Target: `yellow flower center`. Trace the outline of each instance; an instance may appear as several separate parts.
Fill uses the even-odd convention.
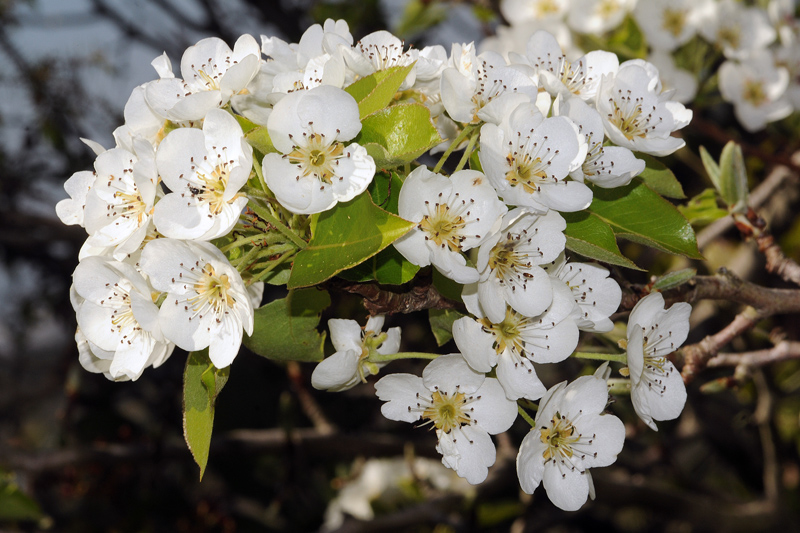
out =
[[[548,445],[543,454],[545,462],[558,457],[565,458],[570,458],[574,455],[573,445],[579,441],[581,435],[576,435],[575,428],[569,420],[556,412],[555,416],[551,419],[549,427],[545,426],[540,429],[541,433],[540,437],[541,443]]]
[[[471,420],[468,409],[466,408],[469,398],[463,393],[457,392],[451,396],[438,390],[432,393],[431,401],[431,405],[425,409],[421,415],[423,419],[429,419],[437,430],[441,430],[447,433],[463,425],[467,425],[471,424]]]
[[[663,17],[662,28],[676,38],[680,36],[684,29],[686,21],[686,13],[684,10],[667,8],[663,12]]]
[[[207,263],[202,269],[202,274],[193,287],[197,295],[189,299],[192,304],[194,310],[199,312],[206,306],[210,307],[216,315],[220,315],[233,306],[236,302],[235,298],[229,293],[231,286],[227,274],[217,275],[212,265]]]
[[[334,169],[338,164],[338,159],[344,154],[344,145],[338,142],[328,143],[322,134],[314,133],[308,135],[304,134],[305,146],[296,146],[294,150],[286,155],[292,164],[298,165],[301,169],[301,177],[313,176],[325,183],[331,183],[335,175]]]
[[[432,212],[424,216],[418,227],[426,233],[425,239],[434,241],[437,246],[444,248],[447,247],[452,251],[460,251],[461,247],[461,242],[466,238],[462,234],[467,222],[462,216],[452,210],[448,204],[442,204],[436,203]]]

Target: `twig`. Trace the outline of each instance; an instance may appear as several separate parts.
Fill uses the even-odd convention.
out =
[[[759,250],[766,257],[766,269],[771,273],[778,275],[783,279],[796,285],[800,285],[800,265],[792,259],[786,257],[777,243],[775,243],[772,235],[765,231],[760,234],[756,239]]]
[[[763,372],[759,369],[754,374],[754,381],[757,392],[757,403],[753,418],[758,428],[762,446],[764,495],[766,501],[773,506],[777,506],[780,493],[779,484],[779,472],[777,454],[770,424],[771,423],[773,406],[772,394]]]
[[[320,434],[327,435],[334,433],[338,428],[328,420],[323,410],[318,403],[305,386],[306,381],[303,377],[301,367],[299,363],[295,361],[288,361],[286,370],[291,382],[293,391],[296,395],[304,413],[311,421]]]
[[[684,358],[684,365],[682,371],[682,377],[686,383],[690,382],[698,372],[706,366],[709,360],[717,355],[721,349],[732,340],[755,326],[766,314],[752,307],[748,307],[734,318],[730,324],[714,335],[708,336],[696,344],[685,346],[681,351]]]
[[[737,367],[736,375],[740,373],[739,369],[747,369],[764,366],[773,363],[786,360],[800,358],[800,342],[792,341],[781,341],[773,347],[769,349],[737,353],[720,353],[708,361],[707,367],[720,367],[733,366]]]
[[[402,313],[409,313],[421,310],[432,309],[463,309],[463,305],[447,298],[440,293],[432,284],[429,276],[421,276],[411,282],[412,286],[404,292],[396,292],[385,289],[374,283],[350,283],[339,280],[332,280],[328,283],[329,287],[345,291],[362,297],[364,306],[371,315]]]
[[[677,302],[695,302],[701,300],[725,300],[751,306],[759,310],[765,316],[800,312],[800,290],[794,289],[777,289],[767,288],[741,279],[723,268],[715,276],[697,276],[677,287],[662,292],[668,305]],[[622,301],[619,308],[621,312],[630,311],[639,300],[649,292],[646,285],[632,285],[624,290]]]

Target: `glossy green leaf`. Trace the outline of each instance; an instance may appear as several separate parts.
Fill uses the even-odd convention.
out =
[[[421,267],[408,262],[395,248],[390,246],[355,267],[342,272],[338,275],[347,280],[357,282],[365,282],[374,281],[386,285],[400,285],[412,280]]]
[[[442,310],[438,309],[429,309],[429,321],[431,329],[438,346],[442,346],[448,342],[453,338],[452,331],[453,322],[467,315],[465,315],[455,310],[449,309]]]
[[[682,199],[687,198],[680,183],[670,169],[660,161],[651,156],[645,154],[637,153],[636,157],[645,161],[646,165],[645,169],[638,177],[650,188],[662,196],[675,199]]]
[[[390,213],[375,205],[369,194],[362,194],[350,202],[340,203],[332,209],[322,213],[318,216],[312,239],[307,247],[296,255],[288,284],[289,288],[305,287],[320,283],[344,270],[352,267],[375,255],[411,229],[415,224]]]
[[[200,479],[202,479],[208,461],[210,442],[212,433],[216,398],[228,380],[230,366],[219,370],[210,362],[207,349],[199,352],[190,352],[184,372],[183,417],[184,435],[187,445],[200,469]]]
[[[598,217],[587,211],[572,213],[561,213],[567,222],[565,232],[567,249],[591,259],[632,269],[641,270],[638,266],[620,252],[614,232],[610,226]]]
[[[592,187],[595,196],[588,210],[609,225],[617,236],[667,252],[696,259],[703,259],[697,247],[696,236],[691,224],[683,217],[676,207],[653,191],[636,178],[628,186],[611,189]]]
[[[687,218],[692,225],[699,226],[706,225],[720,218],[728,216],[728,211],[719,207],[717,203],[717,194],[715,189],[709,188],[693,198],[685,205],[678,206],[678,210]]]
[[[463,285],[441,274],[436,268],[432,268],[432,283],[435,289],[443,296],[456,302],[462,302],[461,293],[462,295]],[[469,260],[467,264],[471,264]]]
[[[402,177],[395,172],[381,172],[376,174],[368,189],[372,198],[374,203],[383,209],[394,214],[398,214],[399,193],[402,187],[404,181]]]
[[[697,272],[696,269],[689,268],[665,274],[656,279],[656,280],[653,284],[653,289],[656,290],[661,291],[673,288],[683,284],[694,278]]]
[[[358,102],[359,114],[361,119],[387,106],[391,102],[400,86],[413,68],[414,64],[399,66],[389,68],[359,79],[344,89]]]
[[[330,295],[326,291],[311,288],[290,291],[287,297],[270,302],[255,311],[253,336],[246,336],[243,340],[244,345],[254,352],[269,359],[284,361],[318,362],[324,358],[323,346],[326,334],[317,331],[321,312],[331,304]]]
[[[362,119],[362,129],[355,141],[365,147],[374,160],[378,169],[394,167],[410,162],[443,141],[431,120],[429,109],[418,103],[396,105],[382,109]]]

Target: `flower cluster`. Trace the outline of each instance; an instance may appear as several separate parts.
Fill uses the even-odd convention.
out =
[[[310,379],[315,388],[332,391],[348,390],[378,373],[390,360],[417,356],[432,359],[421,375],[391,374],[375,384],[385,417],[435,428],[443,463],[472,484],[483,482],[496,458],[492,436],[509,430],[517,419],[519,404],[539,400],[539,410],[521,446],[517,462],[521,487],[530,493],[542,482],[552,502],[565,509],[578,509],[593,492],[589,468],[610,465],[623,446],[624,428],[617,416],[606,414],[608,365],[591,375],[548,387],[537,375],[537,365],[562,362],[576,351],[580,332],[608,333],[621,299],[620,286],[603,266],[567,259],[564,214],[587,209],[597,189],[627,186],[646,166],[636,153],[665,156],[685,145],[674,133],[687,125],[693,114],[664,90],[656,66],[644,60],[620,61],[614,53],[596,50],[573,59],[550,32],[536,30],[525,43],[524,53],[478,52],[472,43],[407,50],[398,38],[382,30],[355,42],[345,22],[329,20],[309,28],[298,43],[243,35],[231,49],[219,39],[204,39],[184,52],[178,79],[166,55],[152,61],[159,78],[134,89],[125,108],[125,124],[114,132],[116,146],[108,150],[87,140],[97,154],[93,172],[77,172],[64,185],[70,196],[56,207],[64,223],[81,225],[88,235],[74,274],[73,302],[78,318],[77,338],[82,366],[114,380],[137,379],[146,367],[161,365],[176,346],[187,351],[205,351],[216,369],[231,365],[246,334],[253,336],[264,283],[286,284],[306,246],[321,236],[326,215],[369,196],[378,169],[395,171],[401,184],[392,213],[371,204],[385,218],[370,223],[381,231],[387,218],[407,224],[406,232],[389,239],[404,266],[432,268],[461,286],[465,313],[453,322],[451,333],[460,352],[447,355],[400,353],[400,328],[383,331],[384,317],[370,317],[363,329],[356,321],[334,318],[328,322],[335,353],[318,364]],[[644,297],[631,315],[627,347],[632,402],[647,425],[679,416],[686,391],[667,356],[687,338],[689,306],[682,303],[665,312],[659,294]],[[619,13],[595,18],[576,1],[567,17],[571,26],[600,31],[618,23],[630,3],[619,2]],[[394,150],[394,137],[413,136],[415,129],[433,129],[433,140],[421,150]],[[392,113],[395,109],[424,111],[421,124],[380,122],[413,114]],[[547,16],[565,16],[557,2],[526,3]],[[416,161],[416,154],[445,152],[434,169]],[[448,173],[442,170],[449,154],[464,150],[460,163]],[[344,235],[367,231],[354,219]],[[387,90],[382,84],[400,71],[403,77]],[[343,267],[372,258],[376,249]]]
[[[634,0],[610,2],[598,0],[502,0],[500,10],[512,27],[498,27],[497,36],[485,39],[480,47],[510,56],[524,51],[529,38],[535,31],[545,28],[557,37],[569,59],[581,56],[580,45],[586,34],[601,35],[615,31],[630,14],[649,47],[648,61],[658,69],[662,83],[673,92],[675,101],[689,103],[697,96],[699,82],[709,85],[709,81],[718,78],[718,87],[723,99],[732,104],[738,120],[747,131],[762,130],[767,123],[785,118],[800,107],[800,87],[797,81],[800,70],[800,24],[795,14],[796,4],[793,0],[770,0],[765,8],[734,0]],[[721,64],[716,72],[708,72],[706,66],[722,58]],[[708,59],[701,68],[695,59],[706,54]],[[685,68],[675,66],[679,61]]]

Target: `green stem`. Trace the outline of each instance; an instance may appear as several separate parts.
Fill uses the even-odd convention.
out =
[[[583,359],[593,360],[608,361],[612,361],[627,364],[627,355],[623,353],[624,354],[609,354],[605,353],[583,352],[576,352],[571,356]]]
[[[304,241],[290,229],[274,216],[265,208],[256,202],[251,202],[249,206],[259,217],[268,222],[284,235],[301,249],[304,249],[308,244]]]
[[[631,390],[631,383],[630,379],[618,378],[612,378],[608,380],[608,389],[610,394],[625,395],[630,394]]]
[[[479,137],[479,133],[476,133],[471,136],[469,143],[462,156],[459,162],[454,171],[455,172],[463,169],[470,157],[474,149],[476,143]]]
[[[425,359],[430,360],[438,358],[439,354],[419,352],[401,352],[397,353],[384,355],[378,353],[374,353],[369,356],[368,361],[374,363],[380,363],[403,359]]]
[[[219,249],[221,252],[226,253],[232,249],[241,247],[245,245],[261,242],[271,244],[278,239],[276,239],[277,235],[273,233],[261,233],[253,236],[241,237],[233,242]]]
[[[241,257],[231,261],[231,265],[235,267],[241,273],[245,268],[238,268],[241,266],[245,267],[251,263],[258,255],[261,250],[259,247],[254,246],[254,247]]]
[[[272,199],[264,192],[254,187],[246,186],[241,190],[250,198],[255,198],[268,201]]]
[[[518,406],[518,411],[522,418],[533,428],[536,426],[534,419],[520,406]]]
[[[436,165],[433,170],[434,174],[439,172],[450,155],[457,147],[467,136],[476,126],[470,125],[464,126],[464,128],[450,145],[441,157],[439,161]]]
[[[268,265],[256,276],[250,279],[247,283],[249,285],[260,281],[264,279],[270,272],[276,268],[281,264],[287,259],[295,254],[295,250],[293,249],[285,253],[278,258],[274,260]]]

